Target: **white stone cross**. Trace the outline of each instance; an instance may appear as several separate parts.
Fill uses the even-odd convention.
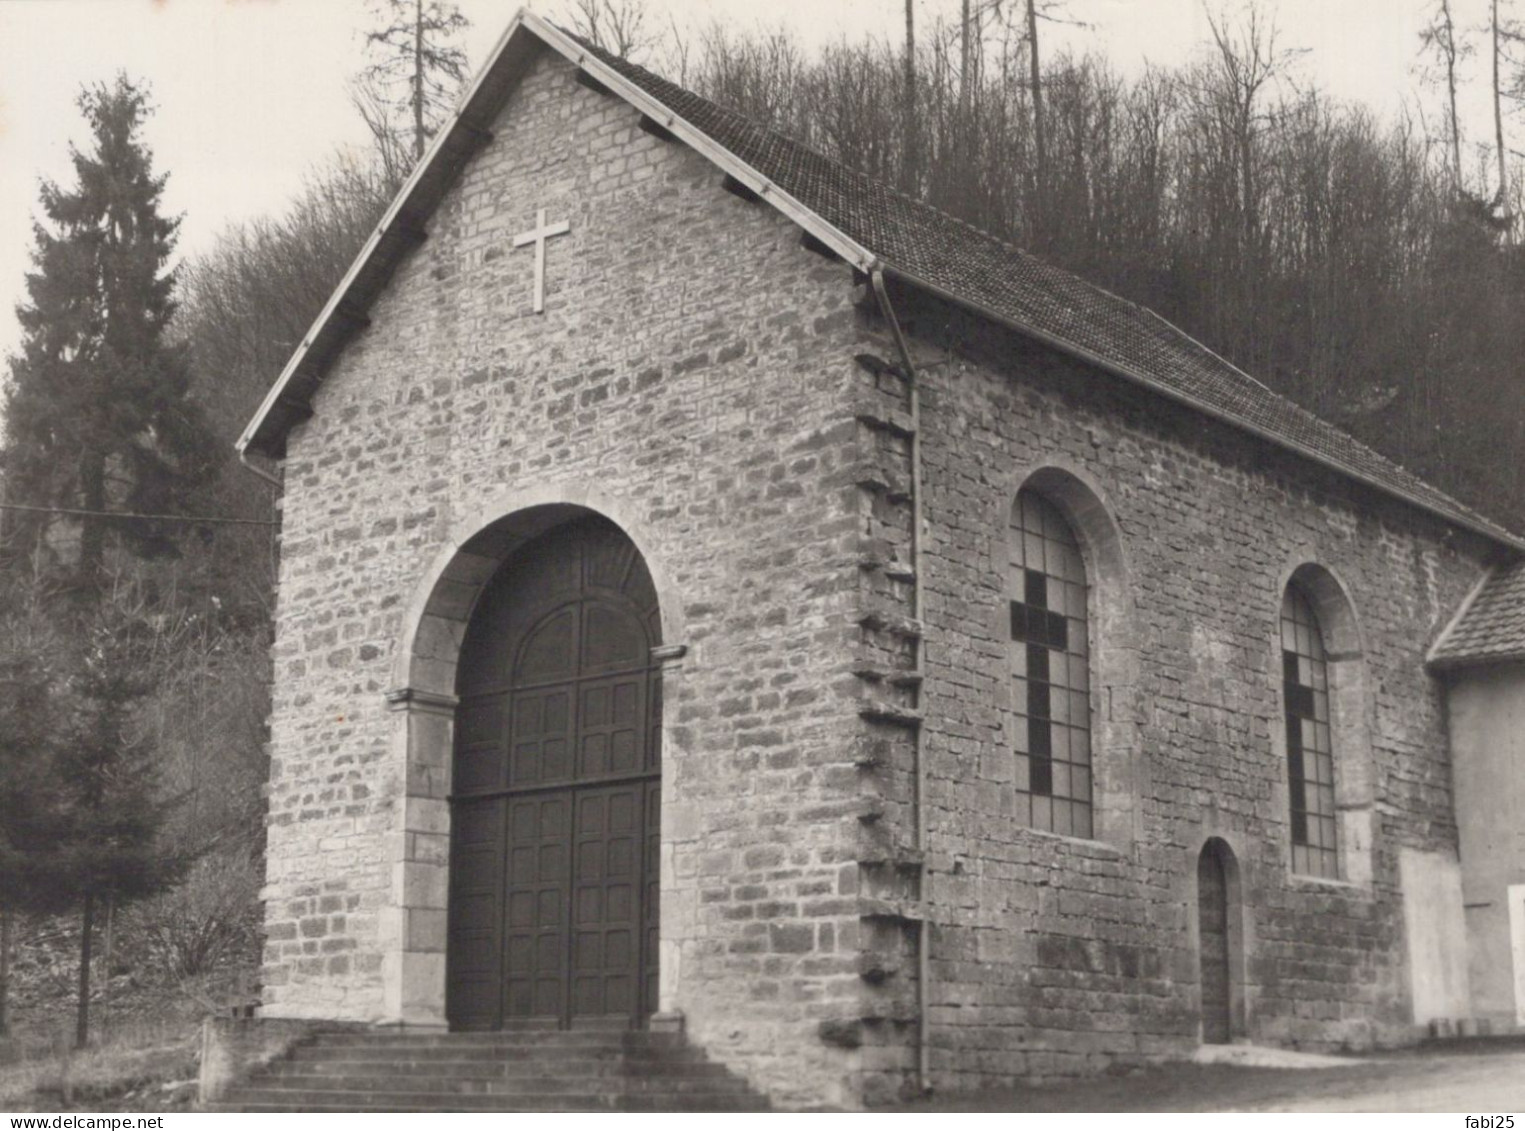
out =
[[[547,239],[570,232],[569,221],[561,221],[547,225],[546,210],[542,208],[537,211],[536,228],[513,236],[513,245],[517,248],[531,243],[535,244],[535,261],[533,307],[534,313],[541,313],[544,309],[545,250]]]

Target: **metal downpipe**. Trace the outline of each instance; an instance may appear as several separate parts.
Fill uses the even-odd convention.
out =
[[[926,861],[927,822],[926,815],[926,773],[923,746],[924,726],[913,730],[914,794],[914,847],[919,862],[918,881],[919,916],[917,934],[917,1088],[922,1095],[930,1091],[929,1004],[930,961],[929,874]],[[895,340],[907,384],[912,433],[910,441],[912,528],[911,533],[912,615],[919,627],[922,623],[924,608],[923,535],[923,506],[919,382],[910,349],[887,294],[882,267],[876,264],[869,274],[877,302]],[[924,675],[925,643],[924,630],[915,637],[913,671]],[[920,711],[923,703],[923,684],[916,684],[915,707]]]

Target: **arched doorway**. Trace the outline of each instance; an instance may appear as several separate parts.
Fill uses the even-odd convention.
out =
[[[555,527],[519,547],[481,592],[466,630],[458,667],[453,782],[446,1013],[452,1029],[492,1029],[529,1018],[564,1026],[590,1022],[640,1023],[657,1008],[657,863],[659,842],[661,685],[650,651],[661,642],[657,595],[642,557],[626,535],[606,519],[588,516]]]
[[[1234,974],[1232,956],[1237,934],[1233,924],[1234,904],[1237,898],[1232,851],[1224,840],[1214,837],[1204,844],[1197,861],[1198,932],[1202,1041],[1207,1044],[1227,1044],[1234,1035]]]

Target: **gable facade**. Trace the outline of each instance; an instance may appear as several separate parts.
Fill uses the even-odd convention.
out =
[[[264,1015],[274,1018],[485,1028],[531,1018],[575,1026],[618,1014],[637,1024],[676,1026],[784,1104],[860,1106],[927,1085],[944,1090],[1053,1078],[1187,1054],[1201,1042],[1241,1039],[1324,1049],[1403,1042],[1429,1020],[1471,1015],[1455,965],[1461,919],[1452,778],[1440,685],[1424,670],[1425,651],[1499,549],[1489,537],[903,283],[869,278],[756,192],[550,49],[530,45],[498,111],[369,308],[283,429],[285,491],[273,717]],[[523,660],[557,618],[618,605],[643,570],[646,667],[624,646],[570,643]],[[543,310],[535,311],[535,249],[514,237],[564,220],[569,231],[545,241]],[[646,689],[623,725],[594,705],[627,676]],[[1283,625],[1290,592],[1319,624],[1318,642]],[[624,734],[642,752],[630,774],[611,752]],[[567,551],[579,529],[617,551]],[[637,778],[650,800],[614,813]],[[563,692],[574,723],[548,722]]]

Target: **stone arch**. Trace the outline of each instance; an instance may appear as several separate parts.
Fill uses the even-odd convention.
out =
[[[1326,655],[1340,881],[1365,885],[1372,881],[1375,773],[1371,739],[1374,725],[1374,709],[1360,617],[1348,586],[1334,569],[1301,551],[1280,575],[1272,609],[1278,724],[1272,728],[1273,746],[1281,770],[1278,794],[1283,815],[1290,813],[1290,787],[1287,775],[1288,741],[1285,726],[1279,724],[1288,710],[1281,672],[1280,613],[1284,596],[1290,588],[1304,596],[1318,623]],[[1287,857],[1291,869],[1291,834],[1289,828]]]
[[[1205,1044],[1225,1044],[1247,1034],[1244,886],[1237,854],[1226,839],[1217,835],[1206,837],[1195,859],[1194,899],[1190,901],[1192,944],[1198,959],[1200,1039]]]
[[[656,587],[662,615],[663,640],[683,641],[682,606],[670,584],[656,550],[653,531],[636,509],[624,500],[588,483],[561,483],[501,492],[453,524],[448,543],[437,552],[415,587],[406,612],[393,669],[394,693],[453,696],[456,658],[470,614],[484,586],[516,548],[544,531],[585,513],[599,514],[621,528],[641,553]]]
[[[473,610],[490,580],[516,550],[535,537],[578,517],[599,516],[619,527],[641,554],[657,594],[664,645],[653,652],[668,688],[676,685],[685,648],[681,602],[676,599],[651,528],[633,505],[588,483],[560,483],[500,492],[453,524],[447,541],[425,568],[409,601],[393,663],[393,686],[385,695],[394,715],[391,756],[400,769],[400,798],[392,843],[392,883],[389,899],[378,915],[382,945],[383,1021],[439,1026],[445,1025],[447,920],[451,826],[449,802],[453,756],[458,657]],[[671,997],[671,988],[663,984],[663,999]]]
[[[1050,461],[1026,470],[1011,483],[1005,506],[1010,509],[1023,489],[1035,492],[1058,510],[1076,536],[1087,575],[1089,649],[1091,660],[1091,712],[1094,838],[1123,848],[1133,843],[1136,833],[1140,746],[1134,702],[1137,696],[1139,651],[1132,575],[1121,530],[1102,488],[1086,470],[1063,461]],[[998,640],[1010,631],[1003,606]]]

